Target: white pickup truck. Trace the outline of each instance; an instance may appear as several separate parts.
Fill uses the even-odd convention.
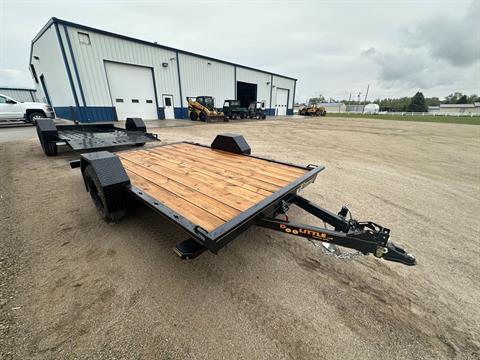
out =
[[[5,120],[22,120],[36,125],[36,119],[43,118],[54,118],[55,114],[51,106],[47,104],[43,103],[31,102],[20,102],[13,99],[5,95],[0,94],[0,121]]]

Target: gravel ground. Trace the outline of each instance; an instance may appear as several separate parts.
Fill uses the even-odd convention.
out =
[[[392,239],[416,255],[419,264],[413,268],[368,257],[347,261],[324,256],[307,241],[253,226],[215,256],[207,252],[194,261],[183,262],[171,250],[185,235],[145,207],[138,206],[119,224],[102,222],[83,186],[80,171],[69,169],[67,161],[77,157],[67,152],[55,158],[44,157],[37,139],[0,143],[0,359],[98,358],[213,359],[478,359],[480,355],[479,273],[480,183],[480,126],[330,118],[310,118],[215,124],[157,129],[164,143],[187,140],[209,144],[217,132],[243,132],[254,154],[297,163],[326,165],[326,170],[302,193],[308,198],[334,211],[347,202],[356,218],[374,221],[392,229]],[[305,222],[313,220],[294,208],[289,218]]]

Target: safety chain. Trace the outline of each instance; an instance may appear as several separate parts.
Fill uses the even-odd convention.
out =
[[[340,252],[338,253],[335,251],[331,251],[324,246],[322,242],[319,242],[315,240],[309,239],[308,239],[313,245],[321,250],[323,254],[329,256],[342,260],[353,260],[360,257],[367,256],[361,252],[357,251],[351,252],[341,252],[341,250],[337,250]]]

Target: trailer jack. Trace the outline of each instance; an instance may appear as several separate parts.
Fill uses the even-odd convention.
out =
[[[278,209],[277,213],[272,217],[259,217],[255,220],[257,225],[292,235],[298,236],[356,250],[366,255],[370,253],[376,257],[410,266],[416,265],[416,258],[389,240],[390,230],[372,222],[359,222],[354,219],[346,219],[349,212],[347,207],[343,206],[339,213],[335,214],[314,204],[308,200],[295,194],[289,202],[296,205],[334,228],[334,230],[318,227],[291,222],[288,219],[282,220],[275,218],[276,215],[285,214],[288,210],[288,203],[284,201]]]

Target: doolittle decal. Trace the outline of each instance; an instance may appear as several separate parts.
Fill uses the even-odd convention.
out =
[[[298,228],[292,229],[288,227],[284,224],[280,224],[279,227],[285,232],[289,234],[298,235],[304,235],[305,237],[309,237],[325,241],[329,241],[333,239],[333,238],[324,233],[319,232],[307,229]]]

